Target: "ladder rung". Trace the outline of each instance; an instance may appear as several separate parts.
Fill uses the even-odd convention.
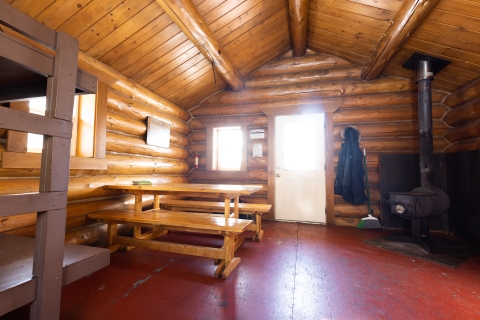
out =
[[[62,192],[29,193],[21,194],[16,194],[0,195],[0,217],[37,212],[64,209],[67,203],[67,190]]]

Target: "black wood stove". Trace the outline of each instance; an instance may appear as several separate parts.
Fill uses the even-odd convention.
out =
[[[418,85],[418,115],[420,146],[420,164],[421,186],[413,189],[409,192],[390,192],[389,200],[383,199],[390,204],[391,213],[407,219],[411,219],[411,236],[399,235],[390,235],[386,237],[387,240],[405,242],[416,243],[423,247],[426,251],[430,251],[429,243],[428,239],[429,235],[428,218],[433,216],[442,215],[449,209],[450,203],[448,195],[443,191],[433,185],[433,160],[432,112],[431,91],[431,83],[433,79],[433,74],[437,72],[447,65],[448,61],[415,53],[403,66],[410,69],[415,68],[416,74],[416,82]]]

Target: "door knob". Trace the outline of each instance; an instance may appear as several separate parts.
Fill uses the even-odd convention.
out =
[[[277,173],[276,176],[279,177],[280,177],[280,173]]]

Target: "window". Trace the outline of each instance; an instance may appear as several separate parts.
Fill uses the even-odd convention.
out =
[[[206,166],[207,170],[230,171],[247,171],[247,126],[242,123],[234,123],[230,126],[221,126],[218,122],[210,123],[201,121],[207,127]]]
[[[99,170],[106,170],[107,164],[105,157],[106,123],[106,115],[107,85],[99,83],[97,89],[97,94],[87,94],[75,96],[74,104],[74,108],[72,120],[73,124],[71,146],[70,152],[71,158],[70,169],[76,169]],[[25,149],[8,150],[2,153],[2,157],[1,168],[40,168],[41,159],[40,155],[43,145],[43,136],[35,134],[28,133],[26,140],[22,142]],[[40,97],[27,100],[23,102],[22,111],[28,111],[36,114],[45,115],[46,105],[46,97]],[[12,139],[20,139],[11,134]]]
[[[242,157],[241,153],[243,149],[243,145],[241,127],[223,127],[219,128],[214,128],[213,133],[213,154],[212,161],[213,159],[212,170],[233,171],[240,171],[241,167]]]

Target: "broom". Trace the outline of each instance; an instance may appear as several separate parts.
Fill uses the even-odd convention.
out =
[[[367,161],[365,147],[364,149],[364,166],[366,181],[367,196],[368,212],[367,217],[361,219],[356,228],[365,229],[380,229],[382,228],[380,223],[378,219],[374,217],[373,217],[370,205],[370,195],[369,190]]]

